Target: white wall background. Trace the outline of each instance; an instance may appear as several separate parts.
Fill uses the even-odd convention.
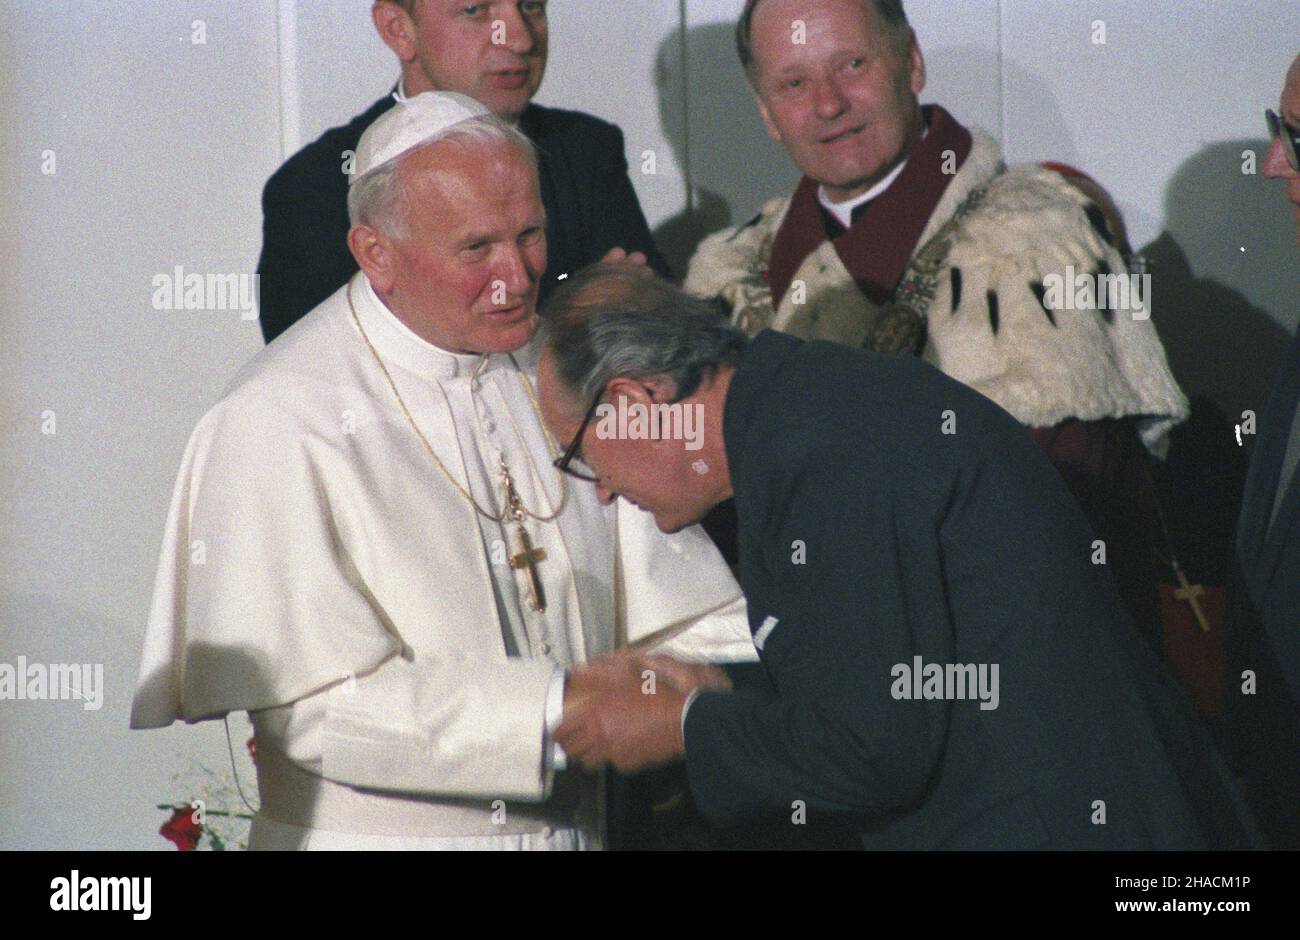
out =
[[[218,723],[141,734],[126,727],[162,526],[182,447],[194,423],[261,343],[257,325],[236,313],[153,310],[151,279],[180,265],[200,273],[252,273],[260,245],[260,188],[290,148],[353,116],[393,85],[397,69],[369,26],[367,0],[8,0],[0,10],[0,163],[8,182],[0,206],[0,286],[5,298],[0,323],[0,661],[102,663],[105,706],[86,712],[78,702],[0,701],[0,848],[164,848],[156,804],[198,796],[205,767],[228,774],[224,732]],[[927,55],[931,82],[924,97],[1001,137],[1011,160],[1058,159],[1086,169],[1110,188],[1127,215],[1134,242],[1156,258],[1155,317],[1184,385],[1231,408],[1260,407],[1287,333],[1296,326],[1300,276],[1293,224],[1277,185],[1241,173],[1242,150],[1265,151],[1262,110],[1276,106],[1285,67],[1300,48],[1300,4],[1287,0],[909,0],[908,9]],[[703,233],[745,217],[796,179],[783,154],[765,135],[742,83],[729,32],[742,0],[551,0],[552,61],[538,101],[591,112],[622,125],[633,170],[653,150],[658,173],[632,177],[669,256],[680,262]],[[231,725],[238,751],[249,727],[242,717]],[[1091,43],[1095,20],[1106,23],[1106,45]],[[206,26],[206,44],[191,42],[195,19]]]

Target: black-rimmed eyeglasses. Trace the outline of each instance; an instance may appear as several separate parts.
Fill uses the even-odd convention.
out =
[[[1300,172],[1300,132],[1286,124],[1274,111],[1269,108],[1266,112],[1266,120],[1271,139],[1281,139],[1283,152],[1289,164],[1294,171]]]
[[[572,441],[565,450],[562,455],[553,461],[553,467],[577,479],[593,483],[598,483],[599,479],[590,468],[576,456],[587,428],[596,413],[603,394],[603,390],[596,397],[587,411]]]

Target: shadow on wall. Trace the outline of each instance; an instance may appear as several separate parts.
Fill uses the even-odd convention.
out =
[[[1261,412],[1288,342],[1288,330],[1266,311],[1290,317],[1295,313],[1295,289],[1300,271],[1296,255],[1294,226],[1279,190],[1262,176],[1241,173],[1242,151],[1251,149],[1262,157],[1268,143],[1257,139],[1215,143],[1184,161],[1165,188],[1163,231],[1154,241],[1139,250],[1152,261],[1153,319],[1166,348],[1173,371],[1188,396],[1208,396],[1236,423],[1245,409]],[[1241,291],[1247,290],[1267,307],[1258,306]]]
[[[273,672],[264,653],[255,649],[219,646],[207,643],[197,643],[191,647],[184,665],[187,673],[194,677],[194,687],[200,697],[211,699],[220,694],[217,689],[204,687],[222,682],[222,677],[240,676],[240,686],[257,701],[275,700],[271,677]],[[146,702],[176,702],[180,693],[176,684],[176,678],[169,670],[140,679],[135,696]],[[301,778],[307,782],[298,792],[301,817],[286,821],[294,823],[310,819],[320,787],[320,778],[304,773]],[[242,780],[244,791],[257,808],[262,801],[261,780],[255,776],[252,781]],[[174,723],[171,727],[188,727],[198,721],[219,720],[221,716],[207,715]],[[159,729],[133,730],[133,735],[155,735]],[[259,759],[274,758],[264,746],[259,752]],[[232,804],[229,808],[243,809]]]
[[[664,39],[657,50],[655,82],[661,125],[679,166],[685,169],[689,158],[692,204],[657,226],[653,234],[677,275],[684,277],[690,257],[705,236],[753,216],[769,198],[790,194],[800,176],[781,146],[770,138],[762,122],[736,53],[733,24],[715,23],[690,29],[685,40],[690,71],[689,126],[681,110],[684,80],[677,34]]]

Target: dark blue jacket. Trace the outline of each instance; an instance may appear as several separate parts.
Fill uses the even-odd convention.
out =
[[[1260,417],[1236,535],[1236,567],[1227,622],[1225,696],[1225,746],[1234,766],[1245,779],[1247,795],[1265,834],[1275,848],[1300,849],[1300,484],[1293,474],[1271,528],[1269,522],[1281,481],[1280,476],[1300,392],[1300,332],[1286,355],[1269,403]],[[1242,675],[1249,671],[1251,687]]]
[[[1218,753],[1159,660],[1135,634],[1111,584],[1092,563],[1092,533],[1060,476],[1016,421],[978,393],[912,357],[890,357],[765,331],[755,338],[737,368],[724,409],[724,433],[737,510],[742,581],[770,690],[703,694],[691,705],[685,728],[687,774],[697,805],[709,819],[722,822],[773,807],[854,817],[864,847],[872,849],[1186,849],[1256,845],[1255,828]],[[904,698],[899,668],[926,665],[998,668],[998,707],[984,710],[969,687],[964,698]]]

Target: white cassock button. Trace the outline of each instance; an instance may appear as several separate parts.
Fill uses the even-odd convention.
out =
[[[549,654],[551,652],[551,648],[549,644],[545,642],[542,642],[539,647],[540,651],[543,655]]]

